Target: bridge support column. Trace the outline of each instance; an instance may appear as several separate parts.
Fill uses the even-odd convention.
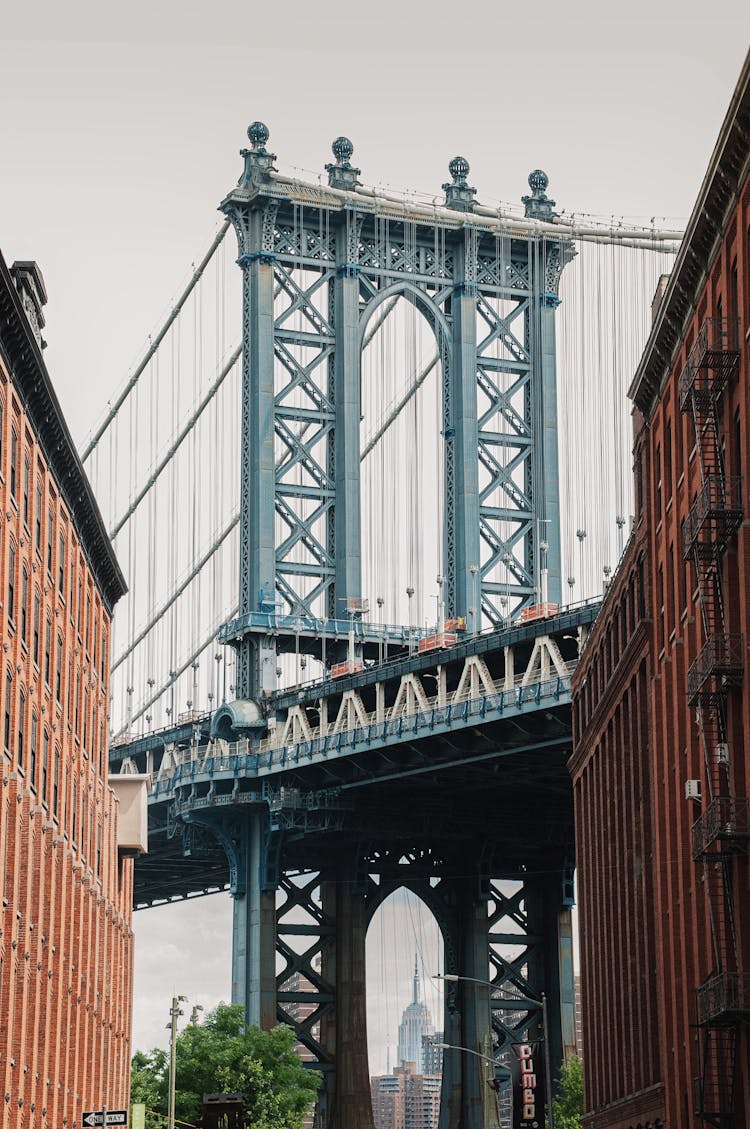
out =
[[[247,1023],[269,1030],[277,1024],[276,1001],[275,945],[276,940],[275,891],[266,889],[263,881],[266,851],[265,837],[267,833],[263,814],[252,814],[234,839],[236,854],[236,880],[233,884],[232,987],[232,1003],[244,1005]]]
[[[537,543],[534,575],[540,579],[540,570],[546,568],[546,593],[539,591],[539,599],[558,604],[562,604],[562,581],[558,452],[558,430],[556,360],[555,311],[560,302],[556,295],[544,293],[539,300],[539,378],[533,385],[536,398],[536,415],[539,432],[534,440],[539,452],[539,480],[536,486],[536,498],[535,507],[539,525],[534,535]],[[538,548],[541,543],[548,545],[544,553]]]
[[[349,259],[354,253],[349,237],[356,224],[356,217],[348,214],[339,229],[337,243],[337,265],[333,302],[336,343],[334,355],[335,447],[332,470],[335,484],[334,544],[332,548],[335,562],[335,606],[329,609],[333,615],[344,617],[347,612],[347,598],[361,598],[360,462],[360,425],[361,409],[360,376],[359,290],[358,266]]]
[[[550,1060],[550,1071],[554,1087],[563,1062],[575,1049],[575,990],[572,953],[572,930],[570,909],[562,903],[561,892],[562,886],[561,875],[548,881],[534,885],[526,894],[530,932],[544,938],[543,949],[539,950],[535,962],[529,966],[529,980],[537,998],[543,991],[547,997],[548,1041]]]
[[[374,1129],[370,1091],[366,1015],[366,953],[365,948],[367,921],[366,903],[360,884],[346,872],[340,872],[325,882],[322,889],[323,905],[326,916],[333,920],[335,928],[335,945],[324,953],[323,977],[335,985],[335,1015],[322,1024],[321,1040],[326,1051],[334,1057],[336,1070],[331,1093],[325,1097],[326,1116],[321,1105],[321,1129]]]
[[[275,211],[272,206],[251,211],[239,262],[243,269],[243,332],[241,469],[240,492],[240,571],[239,610],[241,614],[257,610],[261,606],[273,608],[275,599],[275,554],[274,357],[274,274],[272,249],[267,229],[273,230]],[[243,640],[238,649],[237,678],[237,697],[259,699],[262,692],[276,689],[276,665],[275,648],[267,639],[257,640],[251,637]]]
[[[466,1049],[444,1051],[440,1123],[440,1129],[498,1129],[499,1124],[493,1092],[487,1084],[493,1073],[491,1065],[477,1055],[492,1057],[492,1043],[488,988],[469,979],[450,986],[447,992],[444,1025],[446,1044]],[[478,980],[488,980],[489,949],[487,904],[470,891],[457,887],[456,946],[451,960],[450,947],[446,947],[446,972]]]
[[[480,563],[479,512],[479,476],[477,454],[477,300],[475,252],[467,235],[467,241],[456,246],[457,278],[452,304],[454,323],[454,337],[450,379],[451,421],[445,424],[445,442],[453,446],[452,457],[448,451],[447,466],[453,469],[446,482],[445,570],[448,584],[446,594],[446,613],[465,617],[477,597],[480,607],[474,611],[474,623],[481,627],[481,584],[475,595],[475,581],[470,569]]]

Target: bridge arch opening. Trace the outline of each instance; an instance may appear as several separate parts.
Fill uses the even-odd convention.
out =
[[[423,629],[440,619],[442,591],[437,578],[444,574],[444,489],[445,467],[442,396],[443,376],[440,341],[446,332],[428,298],[409,286],[394,288],[369,307],[362,331],[361,372],[360,483],[363,595],[370,600],[371,617],[385,623],[400,623]]]
[[[434,1103],[437,1114],[440,1100],[439,1067],[443,1052],[435,1045],[442,1041],[443,1019],[443,999],[442,982],[433,977],[444,969],[444,940],[437,920],[424,900],[408,887],[402,886],[385,897],[373,914],[368,927],[366,946],[367,988],[367,1025],[370,1073],[373,1078],[393,1076],[395,1071],[404,1069],[402,1060],[411,1061],[416,1057],[413,1073],[433,1079],[422,1086],[425,1102]],[[377,1100],[378,1084],[373,1085],[373,1101]],[[421,1040],[422,1032],[427,1038],[426,1046]]]

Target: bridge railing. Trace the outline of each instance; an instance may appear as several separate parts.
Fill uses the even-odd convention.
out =
[[[377,711],[356,715],[353,724],[343,725],[338,718],[323,726],[311,727],[308,737],[291,742],[282,741],[283,725],[272,735],[256,744],[244,739],[230,743],[218,739],[203,747],[194,746],[173,757],[169,770],[158,774],[153,794],[155,800],[164,792],[187,777],[242,771],[251,775],[308,761],[323,759],[351,745],[381,743],[441,727],[464,724],[473,719],[485,719],[489,713],[500,717],[505,710],[518,709],[557,699],[570,693],[571,677],[576,665],[574,661],[565,664],[565,675],[556,672],[553,677],[528,679],[521,675],[508,687],[503,679],[495,681],[491,692],[483,686],[478,693],[463,693],[441,702],[438,694],[426,697],[417,709],[394,711],[393,706],[378,717]]]

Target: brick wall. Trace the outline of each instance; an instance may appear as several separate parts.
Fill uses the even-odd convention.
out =
[[[132,861],[117,859],[117,804],[107,784],[107,734],[110,621],[71,513],[67,510],[6,365],[0,361],[0,616],[3,649],[0,667],[0,877],[2,884],[0,955],[0,1122],[1,1129],[78,1129],[82,1110],[128,1106],[132,987]]]

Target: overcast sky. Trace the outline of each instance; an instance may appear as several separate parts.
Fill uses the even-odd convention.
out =
[[[216,203],[238,179],[247,123],[258,118],[268,123],[279,170],[316,176],[330,158],[330,141],[342,132],[352,138],[363,182],[440,194],[450,158],[461,152],[471,163],[470,179],[482,202],[519,201],[530,169],[543,167],[559,208],[602,215],[687,218],[749,44],[750,8],[746,0],[717,0],[710,7],[669,0],[638,0],[617,8],[600,2],[432,4],[385,0],[369,5],[333,0],[320,3],[253,4],[227,0],[219,6],[182,0],[132,0],[128,4],[40,1],[3,6],[0,40],[0,247],[7,261],[36,258],[48,284],[47,361],[75,437],[84,437],[130,369],[218,223]],[[227,897],[136,915],[135,1047],[163,1043],[173,989],[208,1007],[229,993],[230,906]],[[393,1016],[408,1001],[414,945],[394,927],[392,948],[406,955],[392,978],[374,968],[374,983],[390,985],[389,1022],[378,1020],[376,1069],[382,1069]]]

